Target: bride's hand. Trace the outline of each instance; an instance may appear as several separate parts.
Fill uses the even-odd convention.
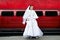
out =
[[[25,24],[25,22],[21,22],[24,24]]]

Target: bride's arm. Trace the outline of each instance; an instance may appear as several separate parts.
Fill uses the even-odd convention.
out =
[[[26,22],[26,19],[23,19],[23,24],[27,23]]]

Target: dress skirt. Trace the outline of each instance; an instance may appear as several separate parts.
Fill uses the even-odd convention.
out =
[[[36,37],[36,36],[40,37],[43,36],[43,32],[41,30],[38,26],[37,21],[34,19],[30,20],[25,22],[27,23],[23,34],[23,37],[27,37],[31,36]]]

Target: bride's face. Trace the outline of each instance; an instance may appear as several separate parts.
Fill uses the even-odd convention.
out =
[[[33,6],[30,6],[30,10],[33,10]]]

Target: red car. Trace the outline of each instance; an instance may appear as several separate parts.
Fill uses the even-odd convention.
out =
[[[47,0],[47,1],[42,1],[42,0],[40,0],[40,2],[38,2],[39,0],[37,1],[36,0],[30,1],[28,0],[28,1],[24,1],[24,0],[22,0],[20,1],[20,0],[15,0],[15,1],[13,0],[11,1],[11,0],[6,0],[4,1],[4,0],[0,0],[0,34],[4,35],[3,34],[6,35],[7,34],[7,35],[10,35],[10,34],[12,35],[12,34],[18,35],[19,34],[20,35],[24,29],[25,27],[25,25],[22,24],[23,18],[22,18],[24,14],[25,10],[29,5],[33,5],[34,6],[34,9],[39,17],[40,17],[37,19],[38,25],[42,30],[44,32],[44,34],[49,35],[52,33],[53,36],[54,34],[57,35],[57,34],[60,34],[60,5],[59,4],[60,4],[60,1],[57,0],[57,1]],[[37,2],[38,2],[38,3]]]

